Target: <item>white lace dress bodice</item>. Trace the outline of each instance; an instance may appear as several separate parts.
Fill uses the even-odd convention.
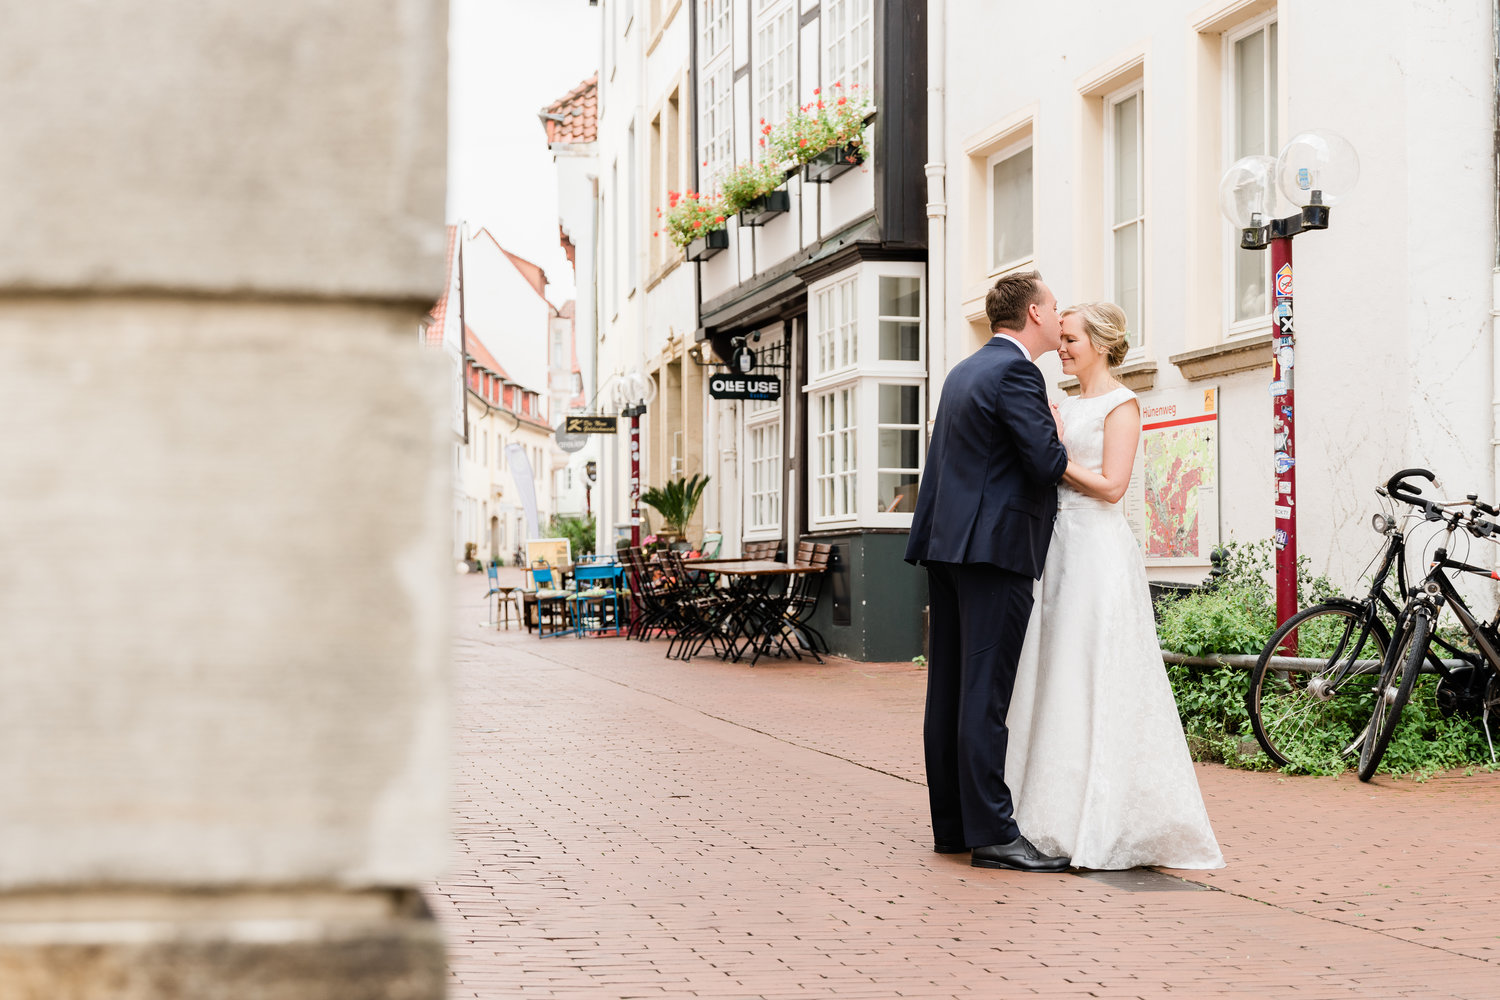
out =
[[[1005,777],[1016,803],[1015,816],[1022,832],[1045,853],[1069,855],[1077,868],[1122,869],[1145,865],[1192,869],[1222,868],[1224,862],[1210,825],[1159,650],[1142,555],[1120,505],[1092,498],[1064,484],[1059,486],[1059,510],[1017,672],[1007,718],[1009,733]],[[1060,403],[1069,458],[1094,471],[1102,471],[1104,418],[1134,394],[1120,388],[1094,398],[1072,397]]]

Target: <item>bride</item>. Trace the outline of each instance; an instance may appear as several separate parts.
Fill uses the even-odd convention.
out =
[[[1075,306],[1062,314],[1062,371],[1078,378],[1081,394],[1059,404],[1070,459],[1060,487],[1054,533],[1025,639],[1007,719],[1010,736],[1005,778],[1017,803],[1016,820],[1029,839],[1044,853],[1070,856],[1075,868],[1124,869],[1145,865],[1190,869],[1220,868],[1224,863],[1204,806],[1158,646],[1143,559],[1120,504],[1129,481],[1140,430],[1140,411],[1134,394],[1110,376],[1127,351],[1125,314],[1112,303]]]

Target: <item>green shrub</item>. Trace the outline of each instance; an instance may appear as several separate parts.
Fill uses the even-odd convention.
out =
[[[556,515],[551,518],[548,528],[548,536],[555,538],[569,538],[572,551],[575,560],[581,555],[594,553],[596,540],[596,523],[593,517],[584,518],[568,515]]]
[[[1247,544],[1231,542],[1226,547],[1222,574],[1213,588],[1160,599],[1157,604],[1158,638],[1163,649],[1196,657],[1235,653],[1259,655],[1276,626],[1272,547],[1268,540]],[[1194,759],[1215,761],[1246,769],[1270,769],[1273,765],[1255,742],[1245,702],[1250,680],[1250,670],[1223,666],[1167,665],[1167,673]],[[1470,718],[1443,718],[1433,699],[1436,677],[1421,677],[1379,769],[1389,774],[1423,773],[1475,764],[1490,764],[1490,752],[1481,724]],[[1299,559],[1299,608],[1319,603],[1340,593],[1325,576],[1312,577],[1306,556]],[[1305,657],[1329,653],[1335,630],[1332,622],[1321,628],[1313,624],[1299,629],[1299,653]],[[1348,718],[1331,719],[1332,725],[1344,727],[1329,736],[1347,743],[1369,721],[1352,698]],[[1452,641],[1461,637],[1454,626],[1444,624],[1439,633]]]

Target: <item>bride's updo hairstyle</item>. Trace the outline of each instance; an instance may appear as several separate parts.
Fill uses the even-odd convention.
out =
[[[1075,313],[1082,317],[1083,327],[1095,348],[1104,353],[1109,367],[1118,367],[1124,360],[1129,348],[1126,316],[1121,308],[1113,303],[1101,302],[1079,304],[1066,309],[1060,314],[1064,317]]]

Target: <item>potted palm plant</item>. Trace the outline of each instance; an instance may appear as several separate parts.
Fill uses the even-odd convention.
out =
[[[663,487],[652,487],[641,494],[640,501],[653,508],[662,516],[663,528],[657,536],[675,535],[678,540],[682,539],[710,478],[706,475],[696,474],[688,479],[679,478],[669,481]]]

